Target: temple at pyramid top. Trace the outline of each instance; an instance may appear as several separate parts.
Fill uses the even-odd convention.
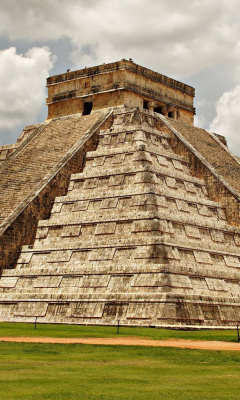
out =
[[[48,119],[79,113],[86,115],[90,114],[92,110],[96,110],[108,107],[123,105],[142,108],[157,112],[165,116],[182,121],[189,125],[193,125],[193,119],[195,112],[193,105],[193,100],[195,92],[194,88],[190,86],[141,66],[136,64],[130,60],[123,60],[116,62],[64,73],[59,75],[52,76],[47,79],[48,96],[47,100],[48,110]]]

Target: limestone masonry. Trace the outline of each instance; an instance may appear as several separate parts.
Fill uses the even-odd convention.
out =
[[[194,126],[193,119],[195,112],[193,105],[194,88],[135,64],[130,59],[54,76],[47,79],[48,95],[48,119],[43,123],[26,127],[15,145],[0,146],[0,242],[1,246],[0,321],[33,322],[37,316],[39,322],[87,324],[113,324],[180,327],[203,326],[236,326],[240,321],[240,165],[238,159],[227,148],[225,138]]]

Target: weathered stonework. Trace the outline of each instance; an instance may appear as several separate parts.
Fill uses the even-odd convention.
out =
[[[224,138],[194,127],[192,121],[194,110],[192,106],[193,88],[138,66],[130,61],[120,62],[64,74],[49,78],[49,117],[59,115],[32,130],[17,148],[0,166],[1,201],[2,207],[0,232],[2,275],[0,282],[0,319],[6,321],[32,321],[37,317],[40,322],[49,322],[83,324],[116,324],[118,320],[125,325],[190,327],[235,326],[240,320],[240,239],[239,214],[240,192],[239,184],[240,172],[239,162],[224,145]],[[135,91],[112,90],[113,86],[127,81],[140,87]],[[94,104],[89,109],[80,98],[92,90],[95,82]],[[101,102],[105,95],[109,103],[106,109]],[[84,115],[76,114],[80,103]],[[169,119],[165,107],[172,108]],[[149,99],[142,92],[148,89]],[[81,92],[70,94],[78,87]],[[14,175],[16,183],[10,178]]]
[[[193,106],[193,98],[196,92],[192,87],[133,63],[132,61],[122,60],[118,62],[66,73],[48,78],[47,82],[48,92],[47,102],[49,111],[48,118],[52,118],[82,112],[84,109],[84,103],[92,103],[93,110],[120,105],[126,105],[132,107],[144,107],[150,110],[160,109],[163,115],[171,114],[180,120],[189,124],[193,124],[193,117],[195,113]]]

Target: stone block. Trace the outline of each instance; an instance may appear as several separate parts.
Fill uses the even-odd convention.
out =
[[[47,276],[41,275],[43,276],[38,276],[34,281],[33,287],[36,288],[58,288],[61,282],[62,278],[62,276]]]
[[[177,170],[183,171],[183,166],[181,162],[177,160],[173,159],[172,162],[174,166]]]
[[[89,256],[89,261],[97,261],[108,260],[112,260],[115,252],[115,248],[100,248],[98,249],[92,250]]]
[[[199,230],[199,228],[197,226],[185,225],[185,231],[187,236],[191,238],[191,237],[194,238],[200,239],[201,237]]]
[[[62,230],[61,236],[64,237],[71,237],[76,236],[77,238],[80,234],[81,229],[81,225],[67,225],[69,226],[64,226]]]
[[[21,254],[17,262],[19,264],[27,264],[29,263],[31,259],[33,254],[32,252],[27,252],[29,253],[21,253]]]
[[[187,192],[194,193],[196,193],[196,189],[194,184],[190,182],[186,182],[185,180],[184,184]]]
[[[138,319],[143,320],[148,319],[150,320],[156,317],[158,310],[158,305],[153,303],[130,303],[127,312],[126,318],[132,320]]]
[[[70,310],[69,315],[70,317],[81,318],[90,318],[88,319],[95,318],[101,318],[103,313],[104,305],[103,303],[93,302],[80,302],[76,304],[71,306],[71,312]]]
[[[70,250],[64,251],[53,251],[49,257],[48,263],[62,262],[68,262],[70,260],[72,253],[72,251]]]
[[[87,288],[88,288],[107,287],[110,279],[110,275],[96,275],[92,274],[94,275],[84,275],[82,281],[82,287]]]
[[[188,213],[190,212],[189,207],[187,202],[183,200],[178,200],[177,198],[176,203],[177,207],[179,211],[187,212]]]
[[[175,188],[176,186],[176,180],[174,178],[166,177],[166,183],[169,188]]]
[[[129,274],[125,275],[114,275],[110,278],[108,286],[110,292],[117,293],[126,292],[127,288],[130,288],[132,279],[133,279],[133,275]]]
[[[64,289],[70,291],[74,288],[78,288],[82,287],[83,276],[73,276],[69,275],[71,276],[63,276],[60,284],[60,288],[64,290]]]
[[[106,198],[102,200],[100,208],[104,209],[115,208],[117,207],[118,199],[119,198]]]
[[[2,278],[1,276],[0,283],[0,288],[14,288],[16,286],[18,279],[18,277],[4,276]]]
[[[169,166],[169,162],[168,161],[165,157],[159,155],[158,154],[157,159],[160,165],[168,167]]]
[[[240,268],[240,263],[239,258],[235,256],[225,255],[224,254],[224,259],[227,267],[231,267]]]
[[[224,233],[220,231],[215,230],[211,230],[211,236],[213,241],[222,243],[226,241],[225,240]]]
[[[19,302],[15,308],[14,311],[14,316],[21,317],[44,317],[46,314],[48,305],[49,304],[38,301],[40,302]]]
[[[196,262],[201,263],[208,264],[212,264],[212,259],[209,253],[200,251],[193,251],[195,259],[196,259]]]
[[[110,222],[108,223],[103,223],[97,224],[96,230],[95,231],[95,235],[99,235],[114,234],[116,229],[116,223],[114,222]]]
[[[92,164],[92,167],[96,167],[104,165],[105,159],[105,157],[95,157]]]
[[[114,186],[119,186],[123,184],[124,179],[124,175],[113,175],[115,176],[110,176],[108,185],[109,187]]]

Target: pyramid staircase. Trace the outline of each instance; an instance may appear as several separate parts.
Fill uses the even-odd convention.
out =
[[[50,217],[39,221],[34,243],[23,247],[15,269],[4,269],[0,282],[0,320],[22,322],[34,321],[37,316],[39,322],[49,322],[83,324],[116,324],[150,326],[234,326],[240,321],[240,271],[240,228],[229,224],[226,218],[225,207],[220,203],[210,199],[205,181],[192,173],[188,157],[178,154],[173,145],[176,136],[169,123],[155,113],[122,107],[113,110],[113,123],[109,129],[99,130],[97,150],[87,152],[82,172],[72,174],[66,195],[56,197]]]
[[[38,220],[49,217],[53,201],[56,196],[65,194],[71,174],[80,170],[86,151],[95,149],[97,142],[97,136],[96,132],[109,118],[111,110],[95,110],[91,115],[83,116],[78,114],[54,119],[38,125],[27,131],[26,138],[20,141],[20,145],[10,154],[0,166],[0,255],[0,275],[3,268],[12,268],[15,264],[23,244],[33,244]]]

